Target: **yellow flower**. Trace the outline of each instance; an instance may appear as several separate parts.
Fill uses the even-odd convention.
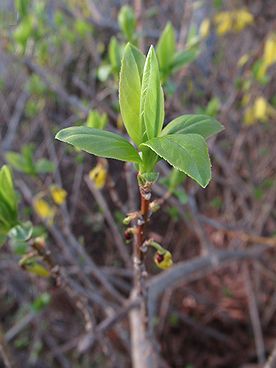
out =
[[[43,219],[45,219],[52,223],[53,220],[55,215],[55,211],[45,200],[40,198],[36,198],[34,201],[34,208],[37,214]]]
[[[100,162],[99,162],[94,169],[92,169],[89,173],[89,177],[92,182],[94,182],[95,186],[99,189],[102,189],[104,186],[106,181],[107,173],[106,166],[104,163]]]
[[[199,29],[199,33],[202,38],[206,38],[208,36],[210,29],[210,20],[207,18],[203,20],[201,24]]]
[[[273,64],[276,63],[276,33],[269,35],[267,39],[266,40],[264,47],[263,60],[265,65],[268,67]]]
[[[254,114],[256,119],[261,121],[265,121],[267,119],[268,115],[268,104],[264,97],[259,97],[255,100],[254,105]]]
[[[50,187],[50,192],[54,202],[58,205],[60,205],[64,203],[66,199],[67,195],[67,192],[62,188],[55,185],[54,185]]]
[[[237,33],[238,32],[242,30],[254,22],[254,20],[253,15],[246,9],[245,8],[235,11],[233,11],[233,19],[234,29]]]
[[[253,106],[247,108],[244,115],[244,123],[248,125],[250,125],[257,121],[263,122],[267,121],[270,117],[274,117],[276,116],[276,112],[274,108],[270,105],[264,97],[260,96],[255,99]]]
[[[215,15],[214,20],[216,26],[217,32],[219,35],[223,35],[228,32],[239,32],[249,25],[253,23],[254,19],[252,15],[247,9],[243,8],[240,8],[242,9],[226,12],[221,12]]]
[[[214,19],[216,25],[217,33],[220,35],[222,35],[232,30],[232,17],[230,13],[231,12],[221,12],[217,14]]]
[[[159,250],[155,253],[154,260],[156,265],[160,268],[165,270],[166,269],[170,268],[173,264],[172,255],[169,251],[164,249],[164,251]]]

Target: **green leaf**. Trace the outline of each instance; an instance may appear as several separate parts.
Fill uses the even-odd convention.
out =
[[[164,136],[170,134],[197,134],[201,135],[205,139],[222,131],[225,128],[215,119],[207,115],[182,115],[170,122],[162,131],[160,136]]]
[[[121,29],[124,35],[129,42],[133,42],[134,36],[136,26],[136,22],[135,15],[133,10],[130,6],[126,5],[124,5],[121,9],[118,16],[118,22]]]
[[[37,297],[32,304],[32,308],[36,313],[40,312],[44,309],[46,308],[51,301],[51,296],[49,293],[45,292],[44,292]]]
[[[0,171],[0,232],[3,236],[7,234],[10,229],[18,223],[17,218],[17,200],[13,185],[13,181],[12,177],[11,172],[8,167],[4,165]]]
[[[71,144],[77,148],[97,156],[108,158],[111,158],[124,161],[140,163],[141,161],[140,157],[138,153],[135,149],[127,140],[116,134],[109,132],[97,129],[85,127],[72,127],[61,130],[57,133],[56,138],[61,141]]]
[[[140,106],[141,84],[142,73],[145,57],[140,51],[128,43],[125,48],[121,66],[119,89],[119,102],[123,121],[127,131],[132,140],[138,145],[142,142],[143,136],[142,125],[140,119]]]
[[[0,247],[2,247],[3,246],[5,242],[7,237],[6,234],[0,232]]]
[[[28,173],[32,172],[33,167],[29,167],[29,165],[26,161],[22,154],[19,154],[15,152],[10,151],[5,155],[7,162],[15,169],[21,172]]]
[[[17,210],[17,205],[16,196],[13,184],[13,180],[11,172],[9,168],[5,165],[1,167],[0,174],[0,195],[15,213]]]
[[[164,119],[164,97],[160,82],[159,70],[158,63],[155,52],[153,46],[151,46],[148,53],[145,64],[143,74],[142,84],[141,99],[141,106],[140,113],[142,121],[143,130],[146,130],[147,138],[150,139],[158,136],[162,128],[163,123]]]
[[[28,11],[30,4],[30,0],[15,0],[15,6],[18,13],[21,18],[25,17],[28,13]]]
[[[55,171],[55,164],[51,161],[47,159],[39,159],[35,164],[35,172],[39,174],[47,173],[51,173]]]
[[[122,48],[120,44],[118,43],[117,39],[113,36],[111,39],[111,40],[108,47],[108,54],[110,63],[112,67],[113,72],[117,74],[115,75],[118,77],[120,69],[121,64],[122,52]]]
[[[208,154],[208,147],[202,136],[195,134],[173,134],[171,135],[167,135],[163,137],[154,138],[143,144],[151,149],[177,169],[185,173],[196,181],[203,187],[207,186],[211,178],[211,165]]]
[[[28,221],[28,222],[21,224],[18,225],[12,228],[9,232],[9,236],[15,240],[18,241],[25,241],[29,239],[30,239],[33,230],[32,223]]]
[[[173,27],[171,23],[169,21],[161,35],[157,45],[156,51],[159,63],[161,73],[165,73],[170,70],[176,49],[176,45],[175,32]]]
[[[104,129],[107,123],[107,116],[104,112],[104,114],[100,114],[98,111],[94,110],[90,110],[88,116],[86,123],[87,127],[99,129]]]
[[[170,193],[174,192],[174,191],[179,185],[183,183],[186,176],[186,174],[182,171],[177,170],[179,169],[173,168],[171,171],[169,178],[169,183],[168,188]]]
[[[172,66],[173,72],[175,72],[181,68],[189,64],[194,61],[197,57],[199,53],[200,52],[196,49],[195,48],[191,49],[179,52],[174,55],[174,58],[172,62]]]
[[[101,65],[97,70],[97,77],[101,82],[105,82],[108,78],[111,72],[112,68],[112,66],[110,65]]]

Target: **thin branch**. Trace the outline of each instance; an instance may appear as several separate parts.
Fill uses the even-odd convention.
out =
[[[276,366],[276,344],[269,358],[264,367],[265,368],[275,368]]]
[[[93,195],[98,205],[102,210],[105,218],[112,232],[114,239],[115,244],[121,256],[125,263],[128,267],[131,267],[131,263],[129,255],[125,244],[120,233],[107,204],[104,197],[101,192],[97,189],[91,180],[87,177],[85,177],[85,181],[89,189]]]
[[[172,268],[152,278],[148,283],[148,293],[149,315],[150,318],[154,317],[157,300],[160,294],[172,287],[176,287],[180,283],[198,279],[208,274],[213,271],[217,270],[234,261],[257,259],[261,257],[263,252],[268,249],[268,247],[262,246],[257,246],[247,250],[235,250],[217,251],[209,255],[195,258],[194,259],[177,264]]]
[[[244,273],[244,280],[247,293],[248,297],[248,303],[250,316],[253,329],[255,342],[257,353],[258,360],[259,364],[263,364],[265,361],[265,348],[262,330],[260,318],[256,299],[249,273],[248,266],[245,264],[243,269]]]

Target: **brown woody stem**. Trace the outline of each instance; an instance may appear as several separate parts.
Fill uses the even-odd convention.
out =
[[[151,184],[146,183],[145,185],[139,184],[141,202],[140,211],[140,215],[138,221],[133,253],[134,271],[134,287],[132,293],[132,299],[134,300],[138,297],[141,301],[139,307],[131,310],[129,317],[130,317],[130,321],[132,348],[132,362],[134,368],[155,368],[159,367],[158,357],[154,349],[154,347],[148,333],[148,319],[147,296],[147,291],[145,279],[146,274],[145,270],[144,259],[143,246],[145,239],[145,227],[149,219],[149,209],[151,193]]]

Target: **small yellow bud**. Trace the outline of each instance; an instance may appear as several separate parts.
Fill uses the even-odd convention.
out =
[[[276,34],[274,33],[275,34],[270,34],[268,38],[266,40],[264,47],[264,51],[263,56],[264,64],[268,67],[273,64],[276,63]]]
[[[249,59],[249,55],[247,54],[245,54],[239,59],[238,64],[239,67],[243,67],[248,61]]]
[[[99,162],[94,169],[92,169],[89,173],[89,178],[95,185],[98,189],[102,189],[104,186],[106,182],[107,174],[106,166],[101,162]]]
[[[254,107],[254,114],[256,119],[261,121],[265,121],[267,119],[268,115],[268,104],[264,97],[259,97],[255,100]]]
[[[202,38],[206,38],[208,35],[210,31],[210,20],[207,18],[203,20],[201,24],[199,29],[199,33]]]
[[[155,253],[154,260],[156,265],[160,268],[165,270],[166,269],[170,268],[173,264],[172,255],[169,251],[164,249],[164,251],[159,250]]]
[[[64,189],[59,187],[55,185],[54,185],[50,187],[50,192],[54,202],[58,205],[60,205],[64,203],[66,199],[67,195],[67,193]]]
[[[42,277],[48,277],[50,276],[50,272],[43,266],[38,263],[31,263],[26,265],[25,264],[24,268],[27,271],[37,276]]]
[[[35,200],[34,198],[34,209],[37,214],[43,219],[45,219],[51,222],[53,221],[55,214],[55,209],[50,206],[45,200],[40,198],[36,198]]]
[[[223,35],[228,32],[239,32],[243,30],[243,29],[254,22],[254,19],[252,14],[245,8],[242,8],[237,10],[226,12],[227,11],[221,12],[215,15],[214,20],[216,27],[217,32],[219,35]]]

